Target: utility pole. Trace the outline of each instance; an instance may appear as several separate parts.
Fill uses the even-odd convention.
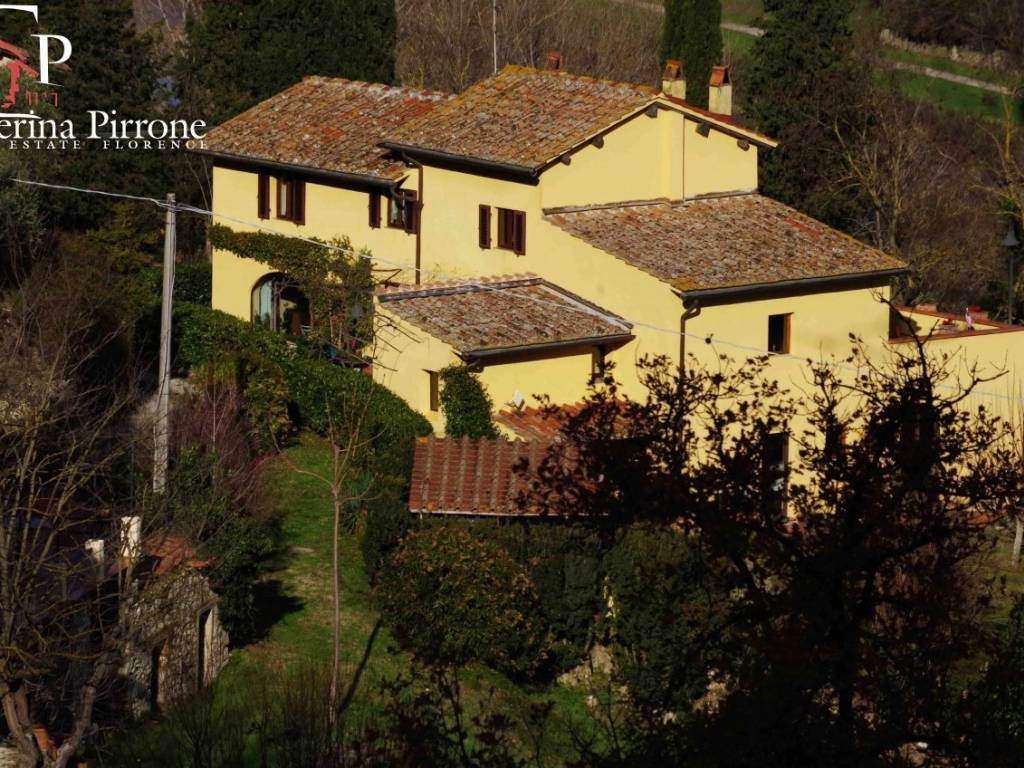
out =
[[[498,11],[497,0],[492,0],[492,37],[493,59],[493,74],[497,74],[498,70],[497,16]]]
[[[169,421],[168,417],[169,409],[172,312],[176,243],[176,229],[175,194],[167,194],[168,207],[166,211],[161,316],[157,404],[154,422],[154,453],[153,488],[155,493],[163,493],[165,489],[169,462]]]

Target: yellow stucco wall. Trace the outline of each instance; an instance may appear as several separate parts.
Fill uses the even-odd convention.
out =
[[[369,247],[380,259],[411,266],[415,259],[415,237],[401,230],[389,228],[385,225],[375,229],[369,226],[368,193],[307,182],[305,224],[301,225],[274,218],[275,180],[271,180],[272,218],[259,220],[257,206],[258,174],[215,166],[213,173],[213,209],[219,216],[215,221],[238,231],[270,231],[290,235],[295,234],[327,240],[348,235],[354,248]],[[215,250],[213,256],[213,307],[245,319],[250,317],[250,291],[260,278],[273,270],[268,266],[250,260],[240,259],[227,252]],[[405,183],[411,189],[416,189],[417,173],[414,168]],[[386,213],[386,201],[382,201],[382,221]]]
[[[686,120],[683,144],[684,148],[683,168],[684,172],[684,196],[688,198],[714,193],[755,190],[758,186],[757,166],[758,160],[758,150],[752,145],[745,151],[740,148],[736,138],[714,130],[705,138],[697,133],[698,124],[691,120]]]
[[[461,362],[450,345],[399,318],[378,303],[376,329],[377,343],[374,355],[374,379],[390,389],[427,417],[439,435],[445,429],[443,412],[430,410],[430,372]],[[591,353],[586,348],[525,356],[512,360],[496,360],[480,366],[480,378],[498,411],[511,402],[517,389],[529,405],[537,405],[536,396],[547,395],[556,403],[570,403],[578,401],[585,390],[591,371]]]

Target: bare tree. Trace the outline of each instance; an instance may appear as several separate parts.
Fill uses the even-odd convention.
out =
[[[862,202],[866,213],[855,233],[874,245],[905,260],[915,272],[903,288],[903,299],[909,302],[925,300],[958,305],[974,303],[984,295],[999,263],[993,236],[995,198],[984,182],[983,148],[971,147],[941,124],[928,106],[901,98],[892,87],[884,86],[869,88],[859,109],[861,118],[855,125],[834,123],[828,127],[835,137],[843,171],[832,183],[837,193],[849,193]]]
[[[401,83],[458,92],[506,64],[540,66],[547,50],[561,51],[567,69],[573,73],[623,81],[655,84],[658,73],[657,51],[662,17],[646,9],[618,3],[579,3],[568,0],[524,0],[492,4],[491,0],[400,0],[398,4],[399,31],[397,47],[397,72]]]
[[[0,378],[0,656],[0,702],[22,766],[64,766],[72,758],[89,726],[99,687],[117,667],[124,626],[104,615],[107,597],[94,598],[96,566],[87,554],[89,541],[105,527],[112,491],[106,479],[125,453],[113,437],[131,401],[130,392],[88,383],[83,374],[93,351],[81,343],[92,327],[92,319],[79,308],[60,309],[42,300],[39,291],[24,291],[4,305],[0,343],[6,364]],[[30,688],[68,663],[86,663],[89,671],[76,687],[61,744],[44,752],[34,738]],[[106,623],[99,643],[92,641],[100,618]]]

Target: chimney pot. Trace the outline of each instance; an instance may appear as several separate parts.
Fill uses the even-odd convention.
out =
[[[732,115],[732,93],[731,72],[729,67],[722,65],[717,65],[712,67],[709,83],[709,111],[720,114]]]
[[[665,65],[662,77],[662,92],[669,96],[685,101],[686,95],[686,82],[682,62],[677,60],[667,59]]]
[[[546,54],[545,59],[544,69],[548,71],[558,71],[562,69],[562,57],[559,51],[551,51]]]

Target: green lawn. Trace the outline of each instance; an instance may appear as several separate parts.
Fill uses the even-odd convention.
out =
[[[1003,121],[1007,113],[1007,98],[999,94],[952,82],[936,79],[910,72],[894,72],[893,76],[900,90],[908,97],[925,101],[941,108],[965,114],[974,115],[996,121]]]
[[[327,475],[331,457],[323,440],[306,435],[300,444],[287,450],[268,472],[273,500],[281,516],[284,542],[281,555],[266,579],[276,595],[270,610],[282,605],[286,610],[276,617],[264,640],[236,651],[220,679],[225,692],[243,691],[251,674],[285,665],[329,661],[331,654],[331,536],[332,508],[328,488],[314,478],[295,472],[295,468]],[[372,715],[378,683],[410,669],[410,657],[399,649],[391,633],[380,624],[355,533],[345,533],[341,547],[343,685],[353,687],[349,711],[353,716]],[[513,717],[536,701],[551,700],[554,705],[552,720],[545,734],[545,751],[553,766],[560,765],[570,749],[570,724],[583,722],[586,717],[585,692],[557,685],[538,690],[523,689],[492,670],[476,666],[464,670],[465,698],[471,711],[486,699],[489,706]]]

